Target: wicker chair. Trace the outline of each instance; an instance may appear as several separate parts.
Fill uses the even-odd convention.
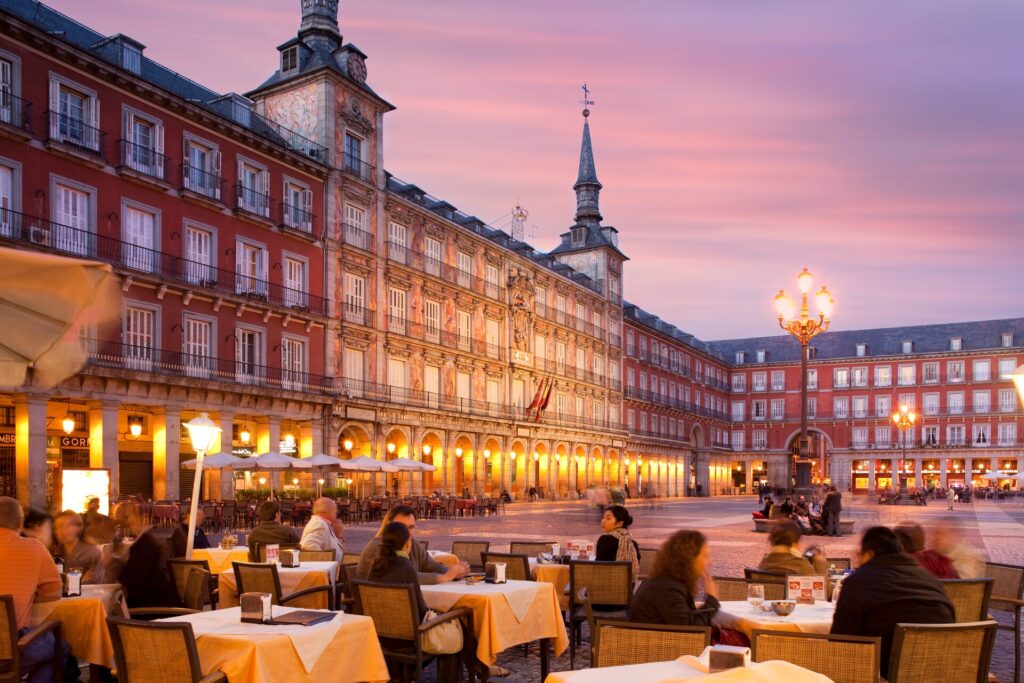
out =
[[[591,636],[596,652],[594,667],[620,666],[672,660],[685,655],[698,656],[710,643],[711,627],[654,625],[597,619],[595,632]]]
[[[890,683],[913,683],[935,680],[937,676],[945,683],[986,683],[997,625],[994,621],[957,624],[896,624],[887,678]]]
[[[495,553],[485,552],[482,557],[485,565],[490,562],[504,562],[506,565],[506,579],[513,580],[529,581],[533,580],[530,569],[528,556],[524,554],[515,554]]]
[[[852,562],[850,558],[846,557],[826,557],[826,565],[834,565],[837,572],[843,572],[852,569]]]
[[[992,578],[966,579],[944,580],[941,581],[944,590],[954,606],[956,618],[956,623],[970,623],[987,620],[989,604],[994,582]]]
[[[475,571],[481,571],[483,567],[482,555],[489,550],[490,542],[478,541],[453,541],[452,546],[451,553],[466,563]]]
[[[59,683],[63,680],[64,658],[62,651],[63,643],[61,627],[58,621],[49,620],[33,628],[19,639],[13,595],[0,595],[0,681],[19,683],[23,677],[48,666],[52,666],[54,683]],[[28,667],[21,664],[22,652],[36,640],[47,633],[52,633],[54,638],[54,649],[52,657]]]
[[[423,680],[423,670],[434,657],[423,650],[422,636],[431,629],[456,619],[461,622],[463,633],[462,663],[466,666],[469,680],[475,680],[476,666],[472,611],[464,608],[451,610],[425,623],[420,623],[415,586],[382,584],[356,580],[352,582],[356,597],[355,612],[372,618],[386,660],[402,665],[401,681],[406,681],[406,668],[415,665],[415,678],[416,682]],[[437,679],[447,678],[439,672]]]
[[[638,579],[643,580],[649,576],[654,564],[655,557],[658,551],[658,548],[639,548],[639,575]]]
[[[277,564],[249,563],[234,562],[233,567],[238,595],[247,592],[260,592],[271,593],[273,605],[286,605],[291,602],[319,593],[324,593],[328,606],[334,605],[334,586],[330,584],[308,588],[285,595],[282,592]]]
[[[744,571],[745,578],[748,583],[780,583],[785,584],[787,575],[782,572],[776,572],[747,567]]]
[[[712,577],[718,589],[718,599],[723,602],[728,601],[744,601],[748,598],[747,587],[747,582],[745,578],[727,577]]]
[[[523,554],[529,557],[535,557],[541,553],[551,554],[555,542],[510,542],[509,554]]]
[[[210,572],[194,566],[189,568],[189,572],[186,580],[186,584],[183,597],[183,604],[186,609],[198,611],[202,611],[208,602],[209,588],[211,576]]]
[[[180,599],[184,605],[186,598],[186,585],[191,569],[195,568],[206,572],[209,580],[206,591],[202,595],[203,602],[196,609],[202,609],[205,604],[210,603],[212,609],[216,609],[218,595],[217,582],[210,569],[208,561],[204,560],[189,560],[182,558],[168,560],[168,568],[174,581],[175,588]]]
[[[225,673],[218,671],[202,677],[199,658],[191,624],[184,622],[143,622],[108,616],[107,622],[113,646],[117,671],[117,678],[120,683],[216,683],[228,681]]]
[[[986,576],[993,578],[994,582],[989,607],[991,611],[1007,613],[1011,619],[1009,624],[997,622],[999,630],[1008,630],[1013,632],[1014,654],[1014,681],[1020,680],[1021,672],[1021,627],[1022,607],[1024,607],[1024,567],[1020,566],[988,562],[986,566]]]
[[[774,660],[783,660],[829,677],[834,683],[878,683],[881,648],[881,638],[869,637],[800,633],[783,631],[755,629],[752,634],[752,657],[755,662]]]
[[[255,562],[262,563],[266,562],[266,548],[267,544],[259,542],[254,542],[250,549],[250,553],[251,559]],[[300,545],[296,543],[287,543],[285,544],[279,544],[279,551],[290,550],[300,550]]]
[[[606,562],[586,561],[570,561],[569,597],[570,655],[571,668],[574,668],[576,647],[581,637],[581,626],[586,617],[581,611],[578,599],[581,594],[580,589],[585,588],[592,606],[598,606],[595,610],[602,618],[625,619],[633,591],[632,563],[627,561]]]
[[[342,564],[346,565],[351,564],[358,564],[361,559],[361,553],[352,553],[344,552],[342,559]]]
[[[333,549],[330,550],[322,551],[310,551],[300,550],[299,556],[300,558],[300,562],[331,562],[336,560],[336,551]]]

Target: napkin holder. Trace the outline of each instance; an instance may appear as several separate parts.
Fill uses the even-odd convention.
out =
[[[74,569],[69,569],[65,575],[64,589],[63,593],[64,597],[77,597],[82,595],[82,571],[76,568]]]
[[[485,582],[495,584],[502,584],[507,583],[506,572],[506,563],[502,562],[488,562],[485,566]]]
[[[300,551],[297,549],[285,549],[280,552],[280,563],[282,567],[296,568],[300,566]]]
[[[245,623],[253,623],[262,624],[271,620],[271,597],[270,593],[250,592],[240,594],[239,599],[241,614],[241,621]]]
[[[749,667],[751,662],[751,652],[749,648],[745,647],[721,645],[713,645],[708,648],[708,673],[714,673],[740,667]]]
[[[277,563],[280,559],[280,544],[267,544],[265,547],[265,562],[269,564]]]

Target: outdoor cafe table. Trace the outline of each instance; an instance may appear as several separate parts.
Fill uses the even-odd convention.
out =
[[[456,565],[459,561],[458,557],[448,552],[437,550],[427,550],[428,555],[437,562],[442,565],[449,567]]]
[[[482,582],[470,585],[462,581],[420,586],[428,607],[442,613],[454,608],[472,609],[474,629],[477,641],[477,659],[488,666],[495,663],[499,653],[515,645],[541,640],[542,676],[547,674],[547,641],[553,639],[555,654],[560,655],[569,645],[554,586],[545,582],[509,581],[504,584],[489,584]]]
[[[291,626],[252,624],[240,622],[240,609],[236,607],[166,619],[162,621],[174,622],[187,621],[192,625],[203,675],[223,670],[231,683],[273,683],[280,682],[353,683],[365,681],[388,681],[389,675],[372,620],[368,617],[337,613],[331,621],[309,626]],[[289,607],[274,606],[272,616],[279,616],[294,610]]]
[[[784,617],[771,612],[753,612],[750,604],[744,601],[727,601],[721,603],[720,609],[712,621],[718,626],[739,631],[751,638],[754,629],[826,634],[830,631],[835,610],[834,603],[818,601],[814,604],[797,604],[794,611],[789,615]]]
[[[69,645],[74,656],[90,664],[110,668],[114,667],[113,647],[106,624],[108,613],[120,616],[120,608],[115,599],[119,584],[103,584],[99,585],[84,585],[82,596],[62,598],[58,600],[33,603],[30,625],[35,626],[51,619],[60,622],[64,639]]]
[[[531,575],[534,580],[549,583],[553,585],[559,600],[560,607],[563,611],[568,610],[568,595],[566,591],[570,578],[568,565],[557,563],[541,564],[532,556],[529,560]]]
[[[282,593],[286,595],[303,589],[330,584],[336,580],[339,562],[335,561],[306,561],[298,567],[283,567],[278,564]],[[219,597],[218,605],[222,607],[234,607],[239,605],[235,575],[233,571],[223,571],[218,575]],[[300,599],[290,605],[295,607],[328,608],[326,593],[320,593]]]
[[[248,562],[249,552],[247,546],[236,546],[230,549],[225,549],[217,547],[198,549],[193,550],[192,560],[207,560],[212,575],[218,575],[225,572],[232,572],[232,562]]]
[[[687,683],[691,681],[705,683],[831,683],[829,678],[784,661],[771,661],[712,674],[706,673],[706,666],[695,657],[684,656],[676,660],[635,665],[597,668],[555,672],[546,677],[545,683]]]

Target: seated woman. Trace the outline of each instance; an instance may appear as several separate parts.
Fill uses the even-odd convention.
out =
[[[51,549],[53,541],[53,518],[49,513],[32,507],[26,509],[24,516],[22,531],[23,536],[34,538],[40,542],[48,551]]]
[[[633,520],[627,509],[621,505],[613,505],[606,508],[601,519],[601,527],[604,532],[597,540],[595,551],[595,560],[600,561],[628,561],[632,563],[634,583],[639,580],[639,547],[628,531],[628,527],[632,524]]]
[[[706,537],[700,531],[682,530],[673,534],[657,551],[650,575],[640,586],[633,598],[628,611],[627,620],[631,622],[657,624],[710,626],[713,617],[720,607],[715,583],[709,574],[710,552]],[[698,611],[695,599],[701,582],[706,597],[702,610]]]
[[[102,568],[100,564],[101,554],[99,548],[82,540],[84,524],[80,515],[70,510],[65,510],[56,517],[54,524],[54,534],[55,538],[54,551],[55,557],[61,557],[65,568],[69,569],[76,568],[82,570],[82,583],[103,583]]]
[[[388,584],[413,585],[421,622],[428,610],[418,583],[418,572],[408,556],[413,539],[407,525],[397,522],[391,522],[384,526],[379,535],[380,541],[377,554],[367,575],[369,581]]]
[[[180,606],[180,601],[175,587],[167,567],[168,552],[167,539],[157,535],[154,529],[148,528],[139,511],[133,505],[118,509],[119,521],[123,521],[135,539],[128,548],[127,556],[120,571],[119,579],[125,590],[125,597],[128,607],[171,607]]]
[[[810,561],[796,548],[802,534],[800,530],[793,521],[782,521],[774,526],[769,534],[770,552],[763,557],[758,566],[759,569],[793,575],[824,575],[828,572],[826,559],[817,547],[813,549]]]

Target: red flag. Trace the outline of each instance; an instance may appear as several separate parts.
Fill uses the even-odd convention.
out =
[[[537,409],[537,420],[539,423],[541,415],[546,409],[549,403],[553,386],[553,381],[549,380],[544,397],[541,403]]]
[[[539,384],[534,396],[530,404],[527,409],[527,413],[531,412],[539,406],[544,388],[544,384],[545,380],[543,378],[540,384]]]

